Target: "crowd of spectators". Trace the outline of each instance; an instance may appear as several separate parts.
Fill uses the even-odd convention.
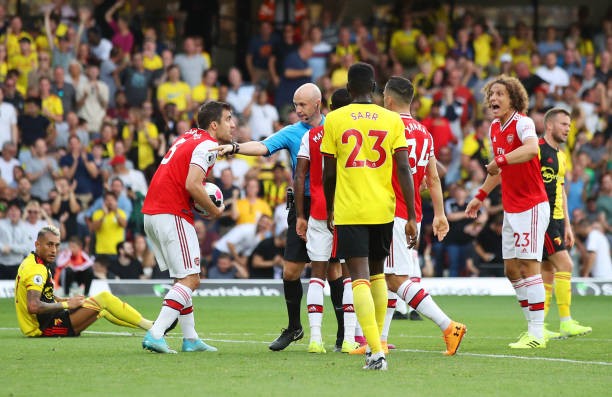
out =
[[[533,29],[519,20],[511,33],[503,36],[491,21],[468,12],[451,22],[443,6],[432,23],[406,10],[392,17],[384,30],[359,18],[347,19],[325,10],[314,21],[303,1],[297,1],[291,23],[279,23],[269,9],[275,2],[265,1],[258,13],[258,24],[250,37],[243,70],[237,65],[225,71],[217,70],[201,36],[185,37],[176,46],[154,26],[133,27],[134,12],[120,0],[101,14],[97,6],[72,9],[66,1],[58,0],[43,9],[38,22],[25,28],[21,15],[9,16],[0,4],[0,218],[0,276],[10,279],[11,271],[33,247],[33,236],[41,224],[52,223],[61,228],[62,240],[81,247],[95,278],[162,278],[144,236],[141,209],[149,181],[174,138],[194,126],[193,113],[207,99],[230,102],[239,121],[235,140],[264,139],[282,126],[299,120],[292,108],[293,91],[303,83],[314,82],[322,89],[324,113],[333,90],[346,85],[348,67],[357,60],[373,64],[380,88],[392,74],[411,78],[417,90],[412,113],[431,131],[443,177],[446,211],[452,229],[442,244],[432,238],[430,224],[433,212],[425,197],[423,227],[419,250],[425,276],[458,276],[501,275],[501,202],[499,193],[492,192],[481,215],[475,220],[466,218],[463,210],[486,176],[484,166],[491,156],[487,133],[491,120],[479,89],[491,78],[503,72],[520,78],[530,95],[529,113],[542,133],[544,112],[555,105],[572,113],[572,125],[566,151],[569,162],[565,185],[570,216],[579,238],[574,251],[577,275],[589,276],[579,265],[589,257],[588,240],[611,241],[612,231],[611,93],[612,17],[604,18],[593,29],[575,22],[562,29],[547,25],[540,41],[533,38]],[[292,183],[288,157],[282,154],[263,158],[236,156],[218,160],[211,178],[223,189],[226,211],[218,221],[195,220],[201,247],[203,276],[214,278],[279,278],[286,227],[285,189]],[[70,257],[68,243],[64,257]]]

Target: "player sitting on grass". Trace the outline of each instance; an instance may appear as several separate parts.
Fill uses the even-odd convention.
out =
[[[60,231],[55,227],[50,225],[44,227],[39,231],[35,245],[35,250],[24,259],[19,268],[15,284],[15,306],[20,329],[25,336],[55,336],[59,337],[78,336],[84,330],[98,319],[102,317],[115,324],[123,326],[148,330],[152,327],[152,322],[146,319],[136,310],[107,291],[102,292],[92,297],[76,296],[68,298],[57,298],[54,293],[53,279],[49,266],[55,260],[60,242]]]

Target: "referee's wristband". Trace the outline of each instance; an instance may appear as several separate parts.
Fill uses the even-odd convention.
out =
[[[233,142],[231,143],[232,147],[232,150],[230,154],[235,154],[239,153],[240,148],[238,143]]]
[[[508,163],[507,159],[505,155],[502,154],[495,157],[495,162],[499,168],[500,168],[508,164]]]
[[[68,309],[69,307],[68,303],[67,301],[64,301],[62,302],[61,303],[63,309]]]
[[[487,192],[482,189],[479,189],[476,195],[475,194],[475,198],[481,201],[481,202],[485,200],[487,198],[488,194]]]

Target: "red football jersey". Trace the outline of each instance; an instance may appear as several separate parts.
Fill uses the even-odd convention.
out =
[[[504,165],[501,174],[502,204],[505,211],[511,213],[520,213],[532,208],[539,203],[548,201],[541,173],[539,159],[537,155],[530,160],[521,164]],[[494,155],[505,155],[520,147],[527,138],[533,137],[537,138],[535,127],[533,120],[525,115],[515,112],[503,126],[498,118],[492,122],[489,132]]]
[[[204,130],[195,128],[188,131],[175,140],[173,144],[164,157],[151,182],[143,205],[142,212],[149,215],[160,214],[172,214],[183,218],[193,224],[194,216],[192,210],[192,199],[185,186],[190,164],[198,165],[207,175],[212,170],[217,156],[217,152],[209,152],[209,149],[217,146],[217,141]]]
[[[408,149],[410,166],[412,170],[415,195],[415,204],[416,222],[422,222],[422,209],[420,191],[421,184],[426,174],[429,159],[434,156],[434,143],[431,135],[423,124],[414,119],[408,114],[400,114],[405,126],[405,133]],[[394,162],[394,169],[392,183],[396,197],[396,205],[395,216],[403,219],[407,219],[407,208],[396,172],[396,166]]]
[[[310,174],[310,191],[311,199],[310,216],[318,220],[327,220],[326,200],[324,194],[322,181],[323,159],[320,148],[324,132],[323,126],[319,126],[310,129],[308,133],[303,136],[297,157],[308,159],[310,162],[309,176]]]

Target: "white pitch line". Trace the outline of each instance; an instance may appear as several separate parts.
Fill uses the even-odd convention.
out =
[[[476,357],[497,358],[504,358],[527,360],[545,361],[554,362],[560,362],[578,364],[586,364],[595,365],[612,366],[612,362],[592,361],[587,361],[559,358],[537,357],[531,357],[510,355],[500,354],[488,354],[476,353],[462,352],[457,354],[457,356],[472,356]],[[435,351],[415,349],[397,349],[393,352],[427,353],[431,353],[440,354],[440,351]]]
[[[462,352],[456,356],[466,356],[490,358],[510,359],[529,360],[553,362],[560,362],[574,364],[608,366],[612,366],[612,362],[598,361],[588,361],[559,358],[537,357],[532,357],[498,354],[489,354]],[[226,343],[251,344],[265,344],[270,343],[267,341],[217,339],[211,338],[201,338],[206,341]],[[85,334],[120,336],[143,336],[138,334],[130,332],[96,331],[84,331]],[[425,350],[417,349],[395,349],[394,352],[416,353],[435,354],[440,354],[440,351]],[[0,327],[0,331],[18,331],[18,328],[4,328]],[[177,334],[172,334],[165,336],[168,338],[182,338]],[[210,335],[217,335],[214,332]],[[224,332],[219,335],[226,335]]]

